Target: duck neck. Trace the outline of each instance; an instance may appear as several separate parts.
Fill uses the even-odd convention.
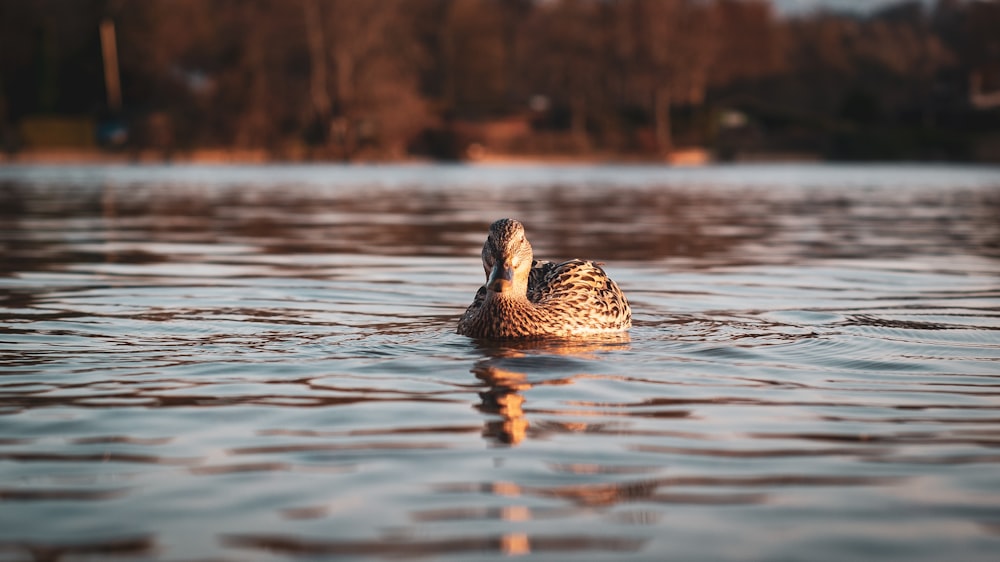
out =
[[[502,291],[497,291],[489,290],[487,294],[487,300],[497,303],[518,307],[532,305],[527,297],[526,284],[519,286],[515,284]]]

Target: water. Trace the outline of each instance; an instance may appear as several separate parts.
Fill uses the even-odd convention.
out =
[[[0,560],[104,560],[493,559],[517,556],[527,560],[994,560],[1000,542],[1000,169],[953,167],[734,166],[684,170],[653,167],[102,167],[0,168]],[[484,279],[478,255],[489,222],[504,215],[522,219],[538,257],[601,259],[632,302],[636,324],[627,338],[518,344],[479,343],[454,334],[455,321]]]

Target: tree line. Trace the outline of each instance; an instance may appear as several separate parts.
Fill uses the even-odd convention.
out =
[[[1000,118],[992,92],[1000,89],[1000,3],[959,0],[904,2],[867,16],[821,12],[799,17],[780,17],[766,0],[177,0],[0,0],[0,125],[7,150],[20,148],[19,123],[38,115],[88,115],[103,123],[123,123],[128,133],[122,147],[170,152],[212,147],[265,150],[275,157],[338,159],[466,156],[470,145],[522,154],[607,154],[658,157],[680,147],[705,146],[725,158],[763,151],[806,152],[829,158],[995,159]],[[115,32],[122,104],[108,104],[99,27],[111,21]]]

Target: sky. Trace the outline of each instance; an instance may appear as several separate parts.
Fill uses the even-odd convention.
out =
[[[785,14],[794,14],[807,13],[821,8],[836,11],[842,11],[862,13],[869,13],[887,6],[899,3],[903,0],[771,0],[779,12]],[[922,0],[930,5],[931,0]]]

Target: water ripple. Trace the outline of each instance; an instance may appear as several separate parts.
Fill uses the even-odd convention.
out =
[[[21,559],[486,558],[659,560],[791,559],[988,560],[1000,547],[997,517],[1000,452],[1000,222],[1000,177],[994,169],[919,167],[720,167],[686,171],[657,167],[473,168],[459,167],[0,168],[0,504],[0,558]],[[485,278],[478,256],[487,224],[501,214],[520,217],[540,258],[598,258],[626,292],[635,313],[629,334],[592,341],[475,342],[453,333],[456,320]]]

